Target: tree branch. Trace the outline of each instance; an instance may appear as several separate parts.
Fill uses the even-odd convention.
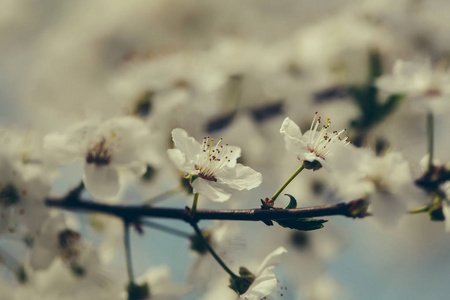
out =
[[[364,206],[366,201],[359,199],[348,202],[330,205],[291,209],[245,209],[197,210],[195,214],[191,215],[189,209],[162,208],[158,207],[121,205],[112,205],[82,200],[78,201],[66,201],[59,199],[47,199],[45,202],[47,206],[69,210],[102,213],[118,217],[129,222],[137,221],[142,218],[146,217],[153,218],[180,219],[190,223],[202,220],[226,220],[249,221],[265,221],[285,219],[292,219],[316,217],[331,216],[338,215],[355,218],[362,218],[368,215]]]

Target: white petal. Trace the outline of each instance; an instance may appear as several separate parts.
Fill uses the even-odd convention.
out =
[[[40,245],[33,246],[33,249],[31,253],[30,259],[30,263],[31,267],[35,270],[43,270],[48,268],[48,267],[54,259],[58,254],[58,246],[56,242],[51,246],[53,247],[47,247],[45,248]]]
[[[249,288],[249,290],[241,296],[242,299],[251,300],[259,300],[275,291],[277,284],[277,280],[273,272],[269,271],[264,276],[258,277],[255,280]]]
[[[281,127],[280,129],[280,133],[284,135],[284,136],[285,143],[287,150],[295,152],[293,153],[298,153],[301,149],[305,148],[303,143],[301,142],[302,134],[300,129],[297,124],[296,124],[291,120],[287,117],[283,122]]]
[[[262,274],[263,270],[269,268],[273,268],[278,264],[280,263],[282,258],[287,252],[287,250],[283,247],[278,247],[266,257],[261,265],[260,269],[258,273],[258,274]]]
[[[88,191],[96,198],[110,198],[115,196],[119,191],[119,175],[116,168],[112,168],[111,166],[98,166],[94,164],[84,164],[84,172],[83,181]]]
[[[226,158],[230,161],[228,162],[227,162],[226,166],[232,168],[236,165],[237,157],[238,159],[241,155],[241,148],[236,146],[227,146],[222,149],[221,157],[228,157]]]
[[[172,131],[172,138],[176,147],[177,148],[186,155],[186,159],[188,160],[197,161],[198,156],[201,151],[201,146],[193,137],[189,137],[185,131],[181,129],[177,128]]]
[[[309,152],[305,152],[299,153],[298,158],[301,160],[312,162],[316,160],[317,160],[321,159],[316,155],[315,154],[308,151]]]
[[[80,156],[83,156],[90,138],[98,123],[94,121],[84,121],[77,123],[62,132],[52,133],[46,135],[43,140],[43,148],[55,155],[58,160],[65,161],[70,161]]]
[[[450,205],[449,201],[445,200],[443,203],[442,210],[445,217],[445,228],[446,232],[450,232]]]
[[[193,161],[192,160],[188,160],[185,153],[178,149],[168,149],[167,151],[169,158],[179,170],[190,174],[195,174],[199,172],[195,172],[195,165]]]
[[[392,226],[397,224],[401,216],[403,216],[407,211],[405,203],[403,203],[401,199],[392,194],[388,193],[375,192],[371,195],[370,199],[371,207],[374,217],[381,221],[384,224],[388,226]]]
[[[66,224],[62,215],[58,215],[58,216],[48,219],[42,227],[40,231],[36,236],[30,256],[30,263],[31,267],[35,270],[42,270],[47,268],[58,254],[58,243],[57,236],[60,231],[66,228]]]
[[[197,178],[193,183],[193,191],[194,193],[198,193],[206,197],[212,201],[217,202],[222,202],[226,201],[230,198],[231,194],[227,193],[221,188],[219,186],[216,182],[205,180],[201,178]]]
[[[217,176],[218,182],[227,184],[230,187],[239,190],[247,189],[248,190],[258,187],[262,181],[262,174],[256,171],[249,167],[245,166],[241,164],[236,164],[235,168],[223,168]]]
[[[256,300],[268,295],[275,291],[277,284],[277,280],[273,272],[274,267],[281,261],[282,257],[288,251],[283,247],[279,247],[267,256],[262,263],[260,269],[257,274],[255,280],[249,288],[249,290],[241,296],[241,298],[251,300]]]
[[[280,133],[284,134],[289,136],[298,138],[302,136],[302,133],[298,125],[294,122],[288,117],[286,117],[282,124],[282,125],[280,129]]]

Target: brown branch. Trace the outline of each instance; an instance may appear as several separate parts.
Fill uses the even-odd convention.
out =
[[[162,208],[146,206],[114,205],[105,204],[81,200],[79,201],[66,201],[59,199],[46,199],[46,206],[70,210],[100,213],[107,214],[121,218],[129,222],[133,222],[145,217],[154,218],[179,219],[190,223],[202,220],[227,220],[250,221],[267,221],[285,219],[292,219],[316,217],[331,216],[338,215],[355,218],[361,218],[368,215],[364,208],[365,202],[359,199],[348,202],[331,205],[291,209],[245,209],[197,210],[195,214],[191,215],[189,209]]]

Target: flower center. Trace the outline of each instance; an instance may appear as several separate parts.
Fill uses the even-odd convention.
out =
[[[107,165],[110,163],[112,155],[111,150],[111,142],[114,138],[116,134],[112,134],[110,138],[108,140],[104,138],[103,138],[91,148],[88,151],[86,157],[86,161],[88,164],[92,163],[98,165]]]
[[[322,130],[318,131],[317,130],[321,122],[321,117],[316,115],[319,114],[316,112],[312,123],[310,129],[309,133],[310,133],[309,139],[310,141],[307,145],[307,149],[318,157],[325,160],[325,157],[331,152],[333,147],[336,142],[340,142],[345,145],[349,144],[348,137],[347,135],[343,139],[340,134],[345,133],[346,129],[339,131],[333,131],[330,135],[327,131],[331,122],[330,118],[327,118],[326,124],[323,126]]]
[[[4,207],[7,207],[16,204],[20,201],[20,197],[19,193],[14,185],[13,185],[9,183],[4,186],[0,188],[0,205]]]
[[[81,237],[79,233],[75,231],[69,229],[65,229],[59,233],[58,238],[58,243],[60,254],[63,260],[67,262],[71,262],[75,260],[79,255],[80,251],[80,247]]]
[[[215,174],[229,162],[231,162],[227,155],[228,152],[232,153],[234,151],[226,149],[229,144],[221,145],[222,139],[221,137],[214,147],[213,144],[214,139],[212,139],[208,136],[209,137],[204,137],[202,145],[202,152],[201,152],[198,160],[198,164],[195,165],[195,169],[199,171],[198,177],[211,181],[217,181]]]

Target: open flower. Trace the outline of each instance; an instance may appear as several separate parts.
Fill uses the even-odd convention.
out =
[[[299,161],[309,162],[310,164],[305,163],[305,167],[316,170],[323,166],[328,170],[332,170],[326,159],[332,153],[334,148],[349,144],[348,137],[341,137],[342,133],[344,133],[345,129],[338,132],[334,131],[330,134],[328,130],[331,119],[327,119],[327,121],[320,131],[317,130],[321,122],[321,117],[317,117],[317,111],[311,125],[310,130],[303,135],[299,127],[299,126],[287,117],[282,124],[280,131],[284,136],[285,143],[287,150],[296,154]]]
[[[239,147],[222,144],[222,138],[213,147],[213,139],[205,137],[202,144],[198,143],[194,138],[188,136],[184,130],[177,128],[172,131],[172,138],[176,148],[167,150],[169,157],[178,169],[186,173],[186,177],[192,178],[193,193],[198,193],[216,202],[222,202],[228,200],[231,195],[222,189],[226,186],[239,190],[249,190],[258,187],[262,181],[262,175],[249,167],[236,163],[237,158],[240,157],[241,150]]]
[[[384,91],[391,93],[398,93],[405,94],[411,99],[414,107],[420,110],[425,109],[431,110],[434,114],[441,114],[447,112],[450,108],[450,101],[448,100],[450,95],[450,71],[432,67],[429,60],[422,62],[410,62],[397,60],[393,68],[392,74],[384,75],[377,79],[376,83],[377,87]]]
[[[50,190],[50,184],[40,172],[36,172],[36,168],[30,167],[14,160],[0,152],[0,234],[7,232],[13,232],[22,228],[33,233],[37,231],[48,215],[48,209],[43,202]]]
[[[425,195],[419,188],[415,186],[408,161],[403,156],[400,152],[388,152],[379,157],[371,149],[354,147],[343,153],[337,155],[340,159],[340,163],[335,165],[335,171],[332,177],[331,185],[335,187],[335,191],[337,198],[345,200],[363,198],[368,200],[370,204],[370,211],[377,220],[386,225],[395,225],[403,215],[405,215],[409,207],[416,207],[424,204]],[[352,159],[343,159],[344,155]]]
[[[83,181],[86,187],[93,196],[99,198],[111,198],[117,194],[125,174],[131,174],[135,176],[143,175],[150,160],[154,160],[156,155],[151,146],[151,135],[146,123],[136,118],[128,116],[109,119],[103,122],[87,121],[75,124],[63,132],[50,134],[45,137],[44,144],[48,150],[54,151],[55,155],[59,156],[61,161],[69,161],[78,158],[84,158],[84,172]]]
[[[239,295],[241,299],[250,300],[256,300],[263,299],[277,289],[277,280],[273,271],[275,267],[279,264],[282,258],[288,251],[283,247],[279,247],[267,256],[262,263],[257,273],[253,274],[244,267],[240,268],[240,276],[237,280],[230,279],[231,284],[231,288],[237,289],[239,294],[239,287],[247,290],[243,293]],[[250,285],[246,286],[246,282],[250,283]]]

